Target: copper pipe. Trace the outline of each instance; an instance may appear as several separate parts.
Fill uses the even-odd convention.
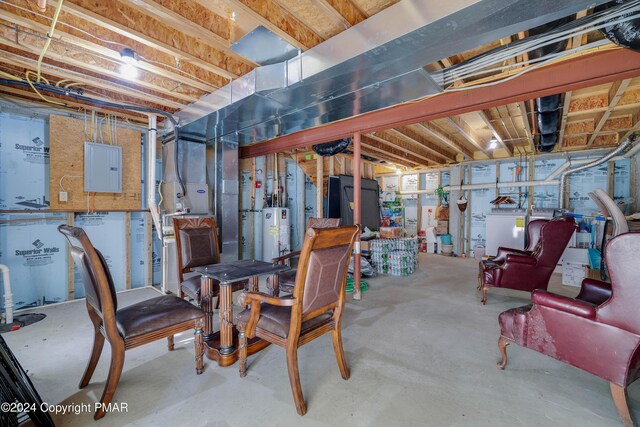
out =
[[[36,4],[39,11],[44,13],[45,11],[46,13],[47,5],[47,0],[36,0]]]

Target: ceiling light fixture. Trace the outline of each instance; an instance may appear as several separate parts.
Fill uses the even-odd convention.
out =
[[[125,48],[120,51],[121,60],[123,61],[120,67],[120,74],[125,78],[129,80],[134,80],[138,77],[138,72],[137,63],[139,59],[138,54],[133,50],[129,48]]]
[[[493,150],[493,149],[497,148],[498,145],[497,140],[493,139],[492,139],[489,144],[489,149]]]
[[[237,14],[234,10],[231,14],[230,19],[235,22],[237,17]]]

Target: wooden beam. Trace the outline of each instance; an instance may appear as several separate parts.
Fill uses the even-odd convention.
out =
[[[203,69],[226,78],[231,79],[238,77],[238,73],[231,72],[207,61],[201,59],[190,53],[186,52],[167,43],[148,36],[142,32],[138,31],[92,11],[77,5],[68,1],[65,1],[62,8],[64,12],[71,14],[86,21],[119,34],[143,44],[196,65]],[[57,0],[49,0],[50,6],[57,6]],[[109,8],[116,10],[114,6],[110,4]]]
[[[620,81],[614,81],[609,91],[609,102],[608,107],[605,112],[601,116],[593,133],[588,141],[587,146],[592,146],[609,117],[617,105],[630,83],[632,79],[627,79]]]
[[[272,1],[252,0],[222,0],[233,10],[239,13],[244,13],[298,49],[305,50],[314,46],[324,41],[279,5]],[[215,10],[218,6],[216,0],[195,0],[200,4],[210,9]]]
[[[66,26],[59,26],[54,33],[53,40],[72,45],[112,60],[121,61],[121,56],[118,50],[108,48],[73,35],[65,31]],[[202,81],[191,78],[184,74],[179,74],[148,62],[141,60],[137,64],[138,68],[154,74],[158,76],[167,78],[179,83],[188,85],[206,92],[212,92],[218,88]],[[0,18],[13,23],[27,29],[46,35],[49,29],[49,26],[44,25],[0,8]]]
[[[350,22],[335,9],[333,7],[327,0],[310,0],[313,5],[318,9],[324,11],[325,15],[332,21],[337,25],[342,28],[347,29],[351,26]]]
[[[473,159],[473,153],[469,150],[451,139],[439,131],[432,125],[428,123],[419,123],[412,125],[407,126],[429,135],[438,140],[451,149],[465,157],[465,159]]]
[[[529,121],[525,103],[521,101],[517,103],[518,108],[520,112],[524,127],[527,137],[528,142],[532,151],[535,152],[535,148],[534,144],[532,131],[530,122]]]
[[[346,21],[349,26],[355,25],[365,20],[368,17],[350,0],[319,0],[323,3],[325,3],[334,10]]]
[[[163,23],[174,28],[176,32],[181,32],[204,42],[219,50],[223,51],[225,55],[248,65],[253,68],[259,65],[230,49],[230,44],[229,40],[203,27],[197,23],[152,0],[126,0],[127,4],[155,19],[161,19]]]
[[[398,166],[403,166],[407,168],[412,168],[419,165],[418,163],[408,162],[405,160],[407,159],[400,156],[396,157],[387,153],[385,149],[380,149],[364,142],[361,143],[363,148],[362,152],[363,154],[376,159],[387,162],[386,164],[390,164]],[[371,162],[377,165],[385,165],[382,163]]]
[[[103,60],[98,56],[76,51],[57,45],[51,44],[45,56],[44,60],[52,59],[61,63],[67,64],[81,70],[86,70],[97,74],[101,74],[119,80],[123,80],[122,74],[118,71],[119,64],[109,60]],[[11,47],[30,53],[36,56],[39,55],[45,42],[44,38],[40,38],[21,31],[17,32],[4,26],[0,26],[0,42]],[[194,102],[200,98],[171,90],[159,85],[151,83],[143,79],[137,78],[130,80],[130,84],[165,95],[168,97],[184,101],[184,104]],[[177,87],[172,82],[173,88]],[[158,100],[164,99],[159,97]]]
[[[381,153],[388,158],[396,159],[398,161],[403,162],[407,165],[411,165],[420,166],[427,165],[429,161],[404,151],[388,141],[375,135],[370,134],[368,135],[362,135],[362,142],[373,150]]]
[[[407,127],[401,127],[397,128],[391,129],[387,131],[406,141],[417,146],[419,148],[425,150],[429,153],[445,161],[455,161],[455,155],[448,151],[436,146],[430,141],[424,138],[418,133]]]
[[[559,137],[557,145],[558,149],[562,148],[564,140],[564,137],[568,114],[572,95],[572,91],[567,91],[564,95],[561,122],[560,126]],[[571,39],[571,43],[567,45],[567,49],[571,49],[579,47],[582,43],[583,35],[579,35]],[[581,11],[576,14],[576,19],[582,18],[587,15],[587,11]]]
[[[515,78],[490,86],[471,87],[465,91],[452,91],[424,99],[362,114],[331,123],[300,131],[250,145],[241,147],[240,153],[241,157],[253,157],[271,152],[279,152],[287,149],[330,141],[350,136],[356,131],[371,132],[383,129],[439,119],[507,104],[593,86],[618,80],[640,76],[640,55],[627,49],[611,49],[556,62],[547,66],[534,69]]]
[[[184,104],[164,99],[154,95],[147,94],[129,87],[122,87],[116,83],[95,77],[75,72],[64,70],[59,67],[43,62],[42,67],[44,73],[59,77],[61,79],[66,79],[81,83],[85,85],[101,89],[113,93],[125,96],[130,99],[135,99],[139,102],[143,101],[152,103],[156,105],[177,109],[182,108]],[[6,51],[4,51],[2,56],[0,56],[0,63],[4,62],[12,65],[32,70],[35,70],[36,60]],[[128,103],[134,101],[124,101]]]
[[[384,131],[379,131],[375,134],[370,134],[362,135],[368,139],[372,139],[388,146],[393,147],[397,151],[403,152],[406,155],[412,155],[415,159],[419,159],[418,164],[424,165],[435,164],[439,163],[434,159],[430,157],[427,157],[413,150],[406,147],[407,144],[400,144],[396,137],[391,136]]]
[[[491,122],[485,111],[481,110],[477,112],[480,117],[485,124],[491,132],[493,136],[498,142],[500,146],[506,150],[511,157],[513,154],[513,149],[505,143],[503,138],[497,131]]]
[[[490,158],[493,158],[493,153],[481,144],[473,133],[471,127],[462,118],[458,116],[452,117],[446,117],[445,119],[447,123],[451,126],[467,141]]]

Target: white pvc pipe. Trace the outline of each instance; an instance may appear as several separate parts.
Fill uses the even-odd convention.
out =
[[[6,324],[10,324],[13,323],[13,305],[12,292],[10,282],[10,272],[8,267],[4,264],[0,264],[0,271],[2,271],[3,277],[4,292],[5,310],[5,314]]]
[[[156,157],[157,131],[156,127],[157,119],[156,115],[150,114],[149,118],[147,144],[147,204],[151,214],[159,239],[162,239],[163,234],[158,207],[156,203]]]

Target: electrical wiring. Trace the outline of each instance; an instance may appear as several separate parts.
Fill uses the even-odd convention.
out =
[[[41,77],[41,68],[42,62],[47,50],[51,42],[55,29],[62,7],[64,0],[58,0],[58,3],[54,13],[50,28],[47,34],[47,39],[43,47],[38,59],[37,66],[37,77],[36,81],[40,83]]]
[[[171,70],[176,71],[185,76],[216,89],[220,89],[222,86],[215,85],[208,81],[202,79],[178,67],[149,59],[141,55],[137,55],[139,59],[147,63],[156,65]],[[88,36],[103,43],[130,49],[129,45],[104,39],[97,36],[87,31],[59,20],[58,25],[62,25]],[[23,7],[14,4],[6,0],[0,0],[0,2],[8,5],[24,12],[30,13],[47,20],[53,19],[45,15]],[[59,39],[55,41],[69,45],[71,44]],[[26,32],[22,30],[20,31],[39,37],[39,35]],[[4,25],[14,30],[16,27]],[[84,49],[94,54],[96,53],[86,49]]]
[[[640,6],[637,1],[627,5],[623,5],[585,17],[579,20],[559,27],[553,31],[536,36],[532,36],[486,52],[462,63],[449,67],[443,71],[445,85],[449,83],[451,79],[462,79],[466,74],[480,70],[496,63],[502,62],[527,52],[599,29],[612,25],[629,21],[637,18],[637,14],[640,10]]]

